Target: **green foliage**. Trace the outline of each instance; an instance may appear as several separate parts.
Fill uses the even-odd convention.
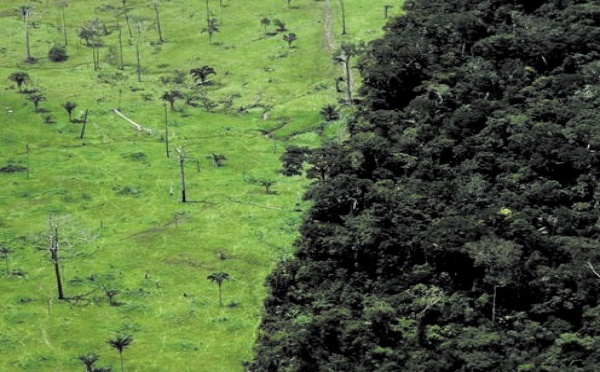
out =
[[[23,83],[24,84],[25,84],[30,81],[29,73],[21,71],[17,71],[10,74],[9,79],[10,80],[16,84],[20,92],[22,88]]]
[[[406,3],[406,14],[387,23],[385,37],[370,43],[365,53],[344,43],[334,59],[348,67],[351,55],[362,54],[358,65],[364,79],[358,111],[350,123],[348,141],[310,151],[308,176],[316,179],[306,196],[313,202],[298,239],[295,257],[279,264],[268,279],[270,289],[254,361],[247,365],[249,371],[282,370],[425,371],[596,370],[599,344],[597,305],[600,281],[591,263],[600,261],[600,253],[594,244],[600,236],[597,184],[599,173],[600,128],[592,124],[600,119],[595,109],[600,102],[595,62],[600,46],[590,41],[599,35],[597,6],[590,1],[491,1],[475,2],[422,0]],[[572,28],[574,18],[581,22],[581,29]]]
[[[54,45],[48,52],[48,59],[53,62],[62,62],[67,61],[69,57],[66,50],[63,46],[59,45]]]

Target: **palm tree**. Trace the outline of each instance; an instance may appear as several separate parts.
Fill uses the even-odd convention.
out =
[[[77,107],[77,104],[75,102],[67,101],[62,106],[68,113],[70,123],[71,121],[72,123],[72,114],[73,110]]]
[[[326,122],[329,122],[334,121],[339,119],[339,111],[337,107],[333,105],[326,105],[320,110],[320,114]]]
[[[165,91],[161,97],[162,101],[169,102],[171,111],[175,110],[174,109],[174,103],[177,99],[181,99],[185,97],[183,95],[180,91],[176,90],[173,90],[169,91]]]
[[[12,250],[6,246],[5,245],[1,245],[3,246],[0,246],[0,254],[5,261],[6,267],[6,273],[8,276],[9,270],[8,256],[12,253]]]
[[[217,272],[207,276],[207,279],[217,283],[219,292],[219,300],[220,306],[223,306],[222,301],[222,285],[223,281],[228,280],[229,280],[229,274],[224,272]]]
[[[35,110],[38,111],[38,107],[40,102],[46,100],[46,97],[39,93],[32,93],[34,94],[30,94],[27,98],[29,100],[33,103],[34,107]]]
[[[208,76],[212,74],[216,74],[216,73],[215,69],[209,66],[205,65],[200,68],[195,68],[190,70],[190,73],[196,81],[198,85],[208,85],[209,82],[206,80]],[[199,80],[200,82],[197,81]]]
[[[22,90],[22,85],[25,83],[29,82],[30,78],[28,73],[21,71],[17,71],[10,74],[9,79],[13,82],[17,84],[20,93]]]
[[[90,353],[92,354],[83,354],[78,356],[78,359],[85,365],[86,371],[87,372],[94,372],[98,370],[92,365],[99,359],[99,355],[95,353]]]
[[[264,31],[266,37],[267,34],[267,27],[271,24],[271,20],[268,18],[265,17],[260,20],[261,25],[265,26],[264,27]]]
[[[31,7],[27,5],[23,5],[19,7],[23,16],[23,18],[25,26],[25,45],[26,57],[25,61],[29,63],[34,61],[34,59],[31,55],[30,49],[29,32],[29,18],[31,10]]]
[[[124,349],[131,345],[133,343],[133,339],[131,336],[127,335],[118,335],[114,338],[116,339],[111,339],[107,340],[107,343],[116,350],[118,351],[120,357],[121,371],[122,372],[124,371],[122,354]]]
[[[289,48],[292,48],[292,43],[297,40],[297,35],[294,33],[288,33],[288,34],[283,36],[283,40],[287,42]]]
[[[201,32],[204,33],[208,33],[209,37],[209,43],[213,44],[212,43],[212,38],[214,33],[220,31],[219,27],[219,23],[217,19],[215,18],[210,18],[207,23],[207,27],[203,28]]]

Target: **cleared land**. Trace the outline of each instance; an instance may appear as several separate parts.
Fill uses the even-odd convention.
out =
[[[0,173],[0,242],[10,249],[0,267],[0,371],[72,371],[84,369],[77,356],[96,351],[100,356],[97,366],[111,366],[118,371],[119,356],[105,341],[120,333],[132,335],[134,343],[123,352],[126,371],[241,371],[241,362],[250,358],[264,294],[263,281],[274,262],[291,254],[296,231],[305,207],[301,199],[306,180],[279,176],[279,157],[286,143],[313,145],[343,137],[343,119],[329,126],[321,139],[319,109],[343,97],[334,90],[334,79],[342,75],[326,45],[332,42],[370,40],[381,34],[384,1],[346,1],[348,35],[341,37],[339,2],[292,1],[290,7],[282,1],[234,2],[209,0],[210,12],[221,23],[210,44],[206,32],[206,3],[180,0],[160,2],[160,17],[165,43],[158,43],[153,2],[128,0],[126,5],[133,32],[130,38],[121,2],[69,1],[65,11],[69,61],[54,64],[46,59],[49,47],[64,43],[61,8],[51,1],[30,2],[30,44],[36,64],[24,63],[24,22],[15,2],[0,0],[0,31],[4,41],[0,46],[0,165],[28,166],[29,172]],[[48,252],[50,215],[59,223],[61,267],[67,301],[57,301],[54,271]],[[45,98],[38,111],[7,77],[14,71],[26,71],[32,80],[22,88],[39,90]],[[77,36],[83,25],[98,18],[99,70],[93,70],[92,50]],[[166,158],[163,92],[178,89],[198,108],[177,100],[173,111],[167,110],[171,156]],[[174,148],[184,146],[188,204],[179,202],[179,164]],[[299,37],[291,49],[271,22],[266,33],[260,19],[280,20]],[[195,87],[188,70],[207,65],[217,70],[206,86]],[[62,106],[67,100],[79,104],[72,114],[77,120],[89,109],[85,138],[80,140],[81,122],[70,123]],[[231,279],[223,283],[223,307],[219,306],[217,285],[205,278],[215,272],[227,272]],[[140,30],[141,83],[136,80],[136,24]],[[120,52],[117,25],[121,25],[124,69],[120,71]],[[115,113],[114,109],[150,131],[140,131]],[[222,167],[213,167],[212,154],[225,155]],[[260,181],[273,180],[272,193],[266,193]],[[104,290],[118,290],[112,307]]]

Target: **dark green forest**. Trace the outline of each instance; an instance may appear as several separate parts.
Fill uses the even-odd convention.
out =
[[[595,0],[407,0],[404,15],[389,21],[384,37],[369,44],[358,64],[363,80],[357,112],[350,125],[350,138],[342,143],[330,143],[307,154],[294,147],[285,154],[284,161],[309,160],[306,174],[314,180],[306,196],[313,204],[302,226],[294,258],[281,262],[267,280],[269,292],[259,333],[255,359],[245,364],[248,371],[597,371],[600,367],[600,247],[600,163],[600,4]],[[296,164],[288,164],[288,174],[302,171]]]

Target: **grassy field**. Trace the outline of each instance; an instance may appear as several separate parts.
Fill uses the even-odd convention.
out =
[[[126,4],[133,34],[130,38],[120,1],[69,1],[65,11],[69,61],[54,64],[47,59],[48,48],[64,43],[61,14],[56,1],[30,1],[30,50],[37,63],[25,64],[24,23],[16,2],[0,0],[0,155],[0,168],[9,165],[28,167],[28,172],[0,173],[0,243],[11,250],[0,259],[0,371],[78,371],[84,369],[77,356],[94,352],[101,356],[95,366],[110,366],[119,371],[119,355],[106,341],[120,334],[132,335],[134,343],[122,352],[126,371],[239,371],[243,360],[250,359],[265,290],[262,282],[276,261],[290,255],[305,204],[300,199],[307,182],[299,177],[286,178],[279,174],[279,157],[286,144],[314,145],[343,137],[343,120],[330,126],[322,139],[317,130],[321,121],[319,109],[344,97],[334,90],[334,79],[342,74],[326,41],[370,41],[382,33],[384,0],[346,0],[348,34],[342,37],[339,1],[292,0],[290,8],[286,1],[223,1],[209,0],[210,11],[221,23],[210,44],[206,32],[206,3],[188,0],[160,1],[160,14],[165,43],[159,43],[152,1],[128,0]],[[192,107],[179,100],[168,114],[170,157],[166,156],[162,92],[175,89],[201,98],[208,107]],[[60,263],[67,301],[57,300],[54,270],[48,251],[50,216],[59,227]],[[96,18],[107,34],[100,36],[99,69],[94,72],[91,49],[77,36],[82,26]],[[23,88],[39,90],[46,99],[37,110],[7,77],[14,71],[27,71],[31,81]],[[271,24],[266,35],[260,19],[281,20],[299,37],[291,49]],[[210,77],[211,85],[195,87],[187,71],[207,64],[218,72]],[[71,123],[61,105],[68,101],[77,102],[76,119],[89,109],[85,138],[80,140],[81,123]],[[184,147],[188,203],[179,202],[179,163],[175,148]],[[214,272],[227,272],[231,280],[223,282],[223,306],[219,306],[218,286],[206,279]],[[140,30],[141,83],[136,79],[136,24]],[[118,27],[122,30],[124,69],[120,70]],[[226,156],[222,167],[213,167],[210,157],[214,153]],[[115,108],[147,130],[141,131],[115,113]],[[259,180],[275,181],[268,195]],[[105,289],[119,291],[110,305]]]

